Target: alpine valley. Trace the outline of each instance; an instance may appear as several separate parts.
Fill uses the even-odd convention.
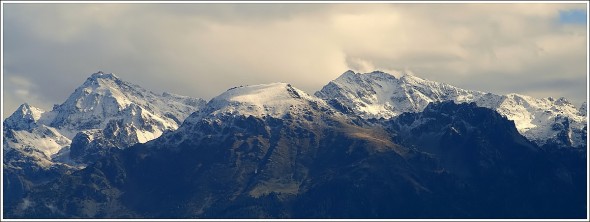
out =
[[[25,103],[3,122],[3,218],[56,218],[60,219],[129,218],[163,219],[224,218],[416,219],[582,219],[587,217],[587,103],[575,105],[564,98],[537,98],[516,94],[501,95],[462,89],[446,84],[423,79],[406,72],[385,73],[378,71],[367,73],[347,71],[312,95],[284,82],[234,87],[208,101],[169,93],[157,94],[104,72],[94,73],[62,103],[48,112]]]

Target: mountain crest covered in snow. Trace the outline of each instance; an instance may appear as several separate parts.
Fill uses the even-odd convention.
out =
[[[18,130],[26,130],[36,126],[38,121],[40,120],[42,116],[45,111],[39,108],[34,107],[29,105],[27,102],[18,107],[16,111],[4,121],[4,127],[13,129]]]
[[[484,93],[465,90],[446,84],[425,80],[408,73],[397,74],[398,77],[384,72],[378,71],[363,74],[348,71],[329,83],[314,95],[327,101],[344,112],[351,112],[359,115],[365,118],[390,118],[405,112],[417,112],[422,110],[428,103],[436,101],[453,100],[457,102],[467,102],[475,96]]]
[[[122,80],[114,74],[100,71],[91,75],[67,99],[64,103],[54,106],[53,110],[49,112],[24,104],[8,118],[4,122],[6,147],[24,153],[34,153],[25,150],[37,150],[41,153],[49,154],[38,158],[50,163],[54,161],[53,154],[62,155],[69,155],[70,150],[90,149],[87,147],[71,147],[71,141],[77,137],[90,139],[83,145],[91,146],[95,149],[109,147],[125,148],[136,143],[143,143],[156,138],[166,131],[176,130],[185,118],[205,104],[204,100],[166,93],[159,95],[141,87]],[[54,160],[59,161],[67,158],[60,156]]]
[[[170,144],[177,144],[189,140],[206,138],[210,139],[223,134],[227,131],[238,128],[251,133],[262,133],[269,136],[272,127],[287,126],[291,129],[304,129],[304,131],[314,131],[322,128],[334,121],[349,122],[348,118],[336,111],[324,101],[286,83],[271,83],[234,87],[213,98],[199,111],[194,113],[186,119],[179,129],[158,139],[158,147],[163,147]]]
[[[158,124],[159,131],[174,129],[180,124],[178,119],[183,119],[190,114],[191,107],[202,105],[204,101],[195,99],[192,101],[186,101],[169,96],[172,94],[159,95],[135,85],[122,80],[112,73],[107,74],[99,72],[93,74],[79,87],[70,96],[65,102],[54,109],[56,114],[55,118],[50,124],[55,127],[62,128],[74,131],[89,129],[104,128],[110,119],[136,116],[147,121],[151,121]]]
[[[345,113],[351,113],[366,118],[392,118],[406,112],[421,112],[430,102],[453,101],[457,103],[468,102],[474,102],[479,106],[495,110],[507,118],[515,122],[517,128],[521,134],[540,145],[553,144],[578,147],[586,145],[586,132],[585,127],[587,120],[584,109],[578,109],[565,98],[554,99],[550,97],[548,98],[538,99],[528,96],[516,94],[499,95],[477,91],[461,89],[448,84],[431,81],[406,73],[393,75],[378,71],[363,74],[348,71],[319,90],[315,95],[325,100],[333,107]]]
[[[322,108],[327,110],[331,108],[322,100],[308,94],[286,83],[272,83],[268,84],[263,84],[234,87],[212,99],[208,103],[199,113],[195,113],[184,122],[194,122],[204,117],[233,116],[239,115],[247,117],[251,116],[259,118],[265,117],[282,118],[288,115],[296,115],[308,112],[312,109],[317,109]]]
[[[231,89],[212,99],[210,103],[210,107],[216,110],[214,114],[221,113],[230,113],[228,114],[238,113],[244,115],[251,115],[259,117],[266,115],[272,116],[276,118],[280,118],[288,112],[296,107],[304,105],[310,101],[320,101],[310,96],[306,93],[293,87],[289,84],[285,83],[273,83],[269,84],[263,84],[247,86],[242,86]]]

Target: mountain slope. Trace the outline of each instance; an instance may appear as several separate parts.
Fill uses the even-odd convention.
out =
[[[88,218],[548,218],[580,218],[584,216],[583,175],[568,168],[520,135],[512,122],[492,110],[469,104],[440,103],[427,106],[423,112],[403,114],[396,118],[355,122],[316,99],[286,84],[267,84],[232,89],[213,99],[201,111],[193,113],[178,130],[165,134],[157,139],[122,150],[117,150],[84,169],[36,189],[31,193],[28,207],[15,207],[9,217]],[[582,169],[583,161],[579,159],[570,163],[574,169]],[[436,140],[435,146],[421,143]]]
[[[543,218],[580,219],[586,216],[586,149],[553,149],[549,147],[570,147],[584,139],[575,135],[586,135],[586,129],[576,132],[580,120],[568,115],[584,113],[563,99],[537,99],[515,94],[502,96],[466,90],[408,75],[394,76],[380,72],[360,75],[348,71],[341,84],[335,80],[318,93],[323,99],[310,95],[286,83],[276,83],[234,87],[205,103],[195,99],[169,94],[157,95],[121,80],[111,74],[95,73],[66,102],[48,113],[25,104],[5,123],[13,128],[4,128],[4,186],[8,194],[3,198],[5,218],[355,218],[425,218],[456,218],[469,219],[498,218],[539,219]],[[540,141],[530,140],[531,135],[542,136]],[[472,102],[458,104],[454,100]]]
[[[311,176],[329,173],[324,171],[331,167],[348,164],[373,153],[390,152],[395,156],[400,148],[388,142],[386,133],[377,134],[354,125],[342,115],[335,112],[327,104],[287,84],[277,83],[231,89],[210,101],[202,110],[191,115],[178,130],[166,134],[156,140],[121,151],[117,150],[107,157],[79,172],[55,182],[57,186],[51,190],[66,198],[51,203],[67,214],[85,217],[132,215],[143,217],[207,217],[231,203],[245,202],[278,194],[283,198],[289,199],[306,190]],[[95,204],[100,207],[95,212],[87,212],[84,203],[79,208],[63,209],[70,196],[89,191],[96,185],[99,191],[98,196],[83,196],[85,203]],[[82,183],[88,177],[96,177],[101,182],[89,187]],[[43,215],[46,209],[38,204],[33,215]],[[50,200],[32,195],[41,202]],[[60,215],[59,210],[46,215]],[[115,209],[108,206],[124,206]],[[153,194],[145,196],[145,191]],[[128,209],[123,212],[117,212],[121,209]]]
[[[38,122],[41,118],[45,111],[39,108],[31,106],[26,103],[19,106],[15,112],[4,121],[4,127],[9,128],[15,130],[27,130],[36,127]]]
[[[75,132],[90,129],[104,129],[111,119],[124,119],[127,124],[137,126],[138,140],[142,142],[156,138],[163,132],[177,128],[185,118],[204,104],[203,100],[173,95],[168,93],[157,95],[136,85],[131,84],[121,80],[113,74],[107,74],[99,72],[91,75],[82,85],[76,89],[64,103],[54,108],[55,116],[50,125],[62,130]],[[143,126],[146,122],[150,126]]]
[[[209,114],[216,115],[223,115],[232,114],[243,115],[247,116],[251,115],[256,117],[271,116],[276,118],[280,118],[289,113],[299,113],[305,111],[311,103],[321,103],[324,109],[328,107],[324,105],[323,101],[311,96],[304,92],[291,86],[290,84],[282,83],[272,83],[270,84],[264,84],[248,86],[243,86],[232,88],[211,100],[204,112],[213,111]]]
[[[165,93],[161,95],[155,94],[136,85],[123,81],[113,74],[99,72],[93,74],[79,87],[75,90],[63,104],[55,106],[53,110],[49,112],[24,104],[10,117],[5,120],[5,131],[12,131],[9,135],[13,135],[5,149],[26,146],[43,151],[51,146],[49,155],[55,154],[63,148],[68,148],[73,138],[91,134],[107,137],[116,142],[116,147],[123,148],[138,143],[143,143],[158,137],[165,131],[175,130],[189,114],[197,110],[206,103],[201,99],[197,99]],[[94,136],[88,139],[93,140],[99,138]],[[92,144],[92,140],[87,143]]]
[[[398,78],[393,75],[378,71],[365,74],[359,74],[352,71],[347,71],[335,80],[333,80],[316,93],[317,96],[326,100],[333,104],[337,104],[365,118],[391,118],[405,112],[418,112],[422,110],[431,102],[453,100],[459,102],[470,101],[484,93],[465,90],[461,89],[445,84],[424,80],[409,74],[402,75]]]
[[[519,132],[539,145],[552,144],[569,147],[586,147],[586,134],[584,129],[588,118],[581,114],[579,110],[564,98],[556,99],[550,98],[538,99],[518,94],[498,95],[476,91],[461,89],[447,84],[426,80],[407,73],[396,73],[397,77],[393,75],[378,71],[363,74],[347,71],[338,78],[330,82],[319,91],[315,95],[325,100],[334,107],[346,113],[352,113],[365,118],[389,118],[397,116],[405,112],[420,112],[431,102],[449,101],[462,102],[474,102],[481,106],[496,110],[501,114],[514,121]]]
[[[175,130],[189,114],[197,110],[205,103],[202,99],[197,99],[166,93],[159,95],[122,80],[113,74],[93,73],[80,87],[75,90],[63,104],[55,106],[52,111],[47,112],[26,104],[21,105],[14,113],[3,122],[3,170],[8,176],[5,182],[6,187],[19,187],[11,190],[19,190],[24,192],[14,192],[12,197],[18,197],[31,187],[48,181],[68,172],[81,168],[108,153],[111,148],[125,148],[137,143],[143,143],[156,138],[166,131]]]
[[[191,139],[207,137],[222,133],[237,126],[241,126],[246,128],[255,127],[251,130],[258,132],[264,131],[268,133],[268,127],[261,129],[259,123],[242,126],[243,121],[265,121],[282,120],[291,122],[297,126],[312,129],[320,128],[324,125],[339,121],[349,123],[349,119],[336,111],[323,101],[285,83],[273,83],[235,87],[230,89],[209,101],[204,107],[187,118],[179,129],[163,136],[157,143],[164,145],[176,144],[183,142],[185,138]]]

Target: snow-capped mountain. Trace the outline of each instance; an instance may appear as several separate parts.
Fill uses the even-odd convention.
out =
[[[537,99],[532,97],[517,94],[499,95],[477,91],[461,89],[447,84],[426,80],[409,73],[398,73],[390,74],[378,71],[363,74],[348,71],[319,90],[315,95],[325,100],[335,108],[346,113],[353,113],[365,118],[389,118],[397,116],[405,112],[418,112],[423,110],[430,102],[453,101],[457,103],[466,102],[475,102],[477,105],[495,110],[507,118],[514,121],[520,133],[540,145],[551,143],[560,145],[578,147],[586,145],[586,132],[585,127],[587,120],[586,115],[580,115],[582,108],[578,109],[564,98],[556,99],[551,98]]]
[[[70,146],[73,140],[87,139],[86,143],[78,143],[86,146],[123,148],[138,143],[143,143],[158,137],[164,132],[177,129],[185,118],[205,104],[205,100],[165,93],[159,95],[135,85],[122,80],[112,73],[97,72],[93,74],[79,87],[75,90],[63,104],[54,106],[53,110],[49,112],[24,104],[14,113],[4,121],[4,153],[14,149],[31,151],[26,153],[37,153],[36,158],[41,159],[38,163],[46,167],[51,166],[53,162],[67,162],[70,149],[84,150],[88,147]],[[11,161],[5,158],[4,162]],[[114,144],[117,146],[105,146]]]
[[[164,131],[176,129],[184,119],[205,102],[203,100],[177,96],[167,93],[159,95],[132,84],[122,81],[113,74],[105,74],[100,72],[94,74],[85,81],[83,85],[77,88],[63,104],[54,108],[55,116],[50,125],[63,130],[76,132],[81,130],[94,129],[104,129],[111,120],[123,119],[125,124],[136,127],[137,135],[139,142],[144,142],[156,138]]]
[[[355,73],[349,70],[336,79],[330,82],[319,91],[315,95],[327,101],[336,107],[343,107],[343,110],[355,113],[365,118],[391,118],[405,112],[417,112],[423,110],[430,102],[439,101],[453,100],[457,102],[466,102],[482,95],[483,93],[460,89],[446,84],[424,80],[413,75],[396,73],[399,77],[386,73],[378,71],[365,74]]]
[[[488,101],[481,98],[475,101],[480,106],[494,109],[501,114],[509,119],[514,121],[520,133],[529,139],[540,145],[551,143],[563,146],[570,146],[577,147],[586,146],[586,129],[587,117],[579,114],[579,110],[565,98],[554,99],[550,97],[541,99],[538,99],[528,96],[516,94],[501,95],[491,104],[487,103]]]
[[[25,130],[33,128],[37,126],[37,122],[40,120],[42,115],[45,111],[39,108],[33,107],[26,103],[24,103],[10,116],[4,121],[4,126],[11,129],[18,130]]]
[[[71,143],[71,139],[64,136],[55,128],[44,124],[46,120],[46,112],[42,109],[31,106],[26,103],[20,106],[13,114],[4,121],[3,136],[3,151],[5,155],[11,152],[14,158],[4,158],[3,162],[6,166],[11,167],[22,168],[27,161],[25,160],[31,160],[35,168],[47,168],[53,165],[51,158],[54,154],[58,153],[63,147],[67,147]]]
[[[194,113],[186,119],[181,127],[172,133],[167,134],[158,140],[163,144],[183,142],[186,139],[202,138],[206,133],[206,136],[222,133],[224,128],[240,127],[244,127],[248,128],[248,126],[242,126],[243,122],[252,120],[265,121],[272,119],[291,122],[298,127],[311,129],[320,127],[324,123],[322,118],[328,116],[341,119],[347,121],[344,116],[332,108],[324,101],[314,96],[309,95],[303,91],[296,88],[286,83],[272,83],[234,87],[213,98],[199,111]]]
[[[513,218],[580,218],[585,216],[585,149],[544,149],[524,137],[545,138],[544,142],[572,146],[586,135],[585,128],[576,131],[585,120],[584,110],[575,107],[564,99],[537,99],[515,94],[501,95],[467,90],[401,73],[395,75],[379,72],[364,74],[348,72],[312,96],[286,83],[261,84],[231,88],[208,102],[167,93],[159,95],[121,80],[114,75],[99,72],[92,75],[66,101],[49,112],[25,104],[4,122],[4,186],[8,194],[3,201],[9,218],[236,218],[414,218],[483,218],[491,216]],[[84,170],[74,168],[89,163]],[[134,144],[132,149],[120,149]]]
[[[269,116],[276,118],[281,118],[290,113],[303,113],[309,110],[312,105],[316,107],[320,106],[326,109],[331,109],[324,101],[308,94],[303,91],[293,87],[289,84],[285,83],[273,83],[269,84],[264,84],[235,87],[230,89],[218,96],[211,99],[206,108],[202,109],[201,114],[216,116],[227,115],[239,115],[260,117]]]
[[[48,218],[237,218],[484,218],[493,216],[499,218],[583,218],[586,212],[585,185],[585,153],[580,149],[541,149],[518,133],[514,123],[493,110],[466,103],[456,104],[450,101],[430,104],[422,112],[401,114],[395,118],[363,121],[358,125],[347,124],[328,108],[320,102],[315,106],[311,97],[286,84],[265,84],[232,89],[211,100],[202,112],[192,114],[179,129],[146,143],[124,150],[116,149],[85,169],[34,188],[28,195],[26,208],[18,207],[19,202],[9,205],[8,218],[24,218],[40,216]]]

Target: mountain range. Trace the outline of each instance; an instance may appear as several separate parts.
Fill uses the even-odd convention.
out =
[[[407,112],[421,112],[430,102],[453,101],[458,103],[467,102],[474,102],[479,106],[493,109],[510,120],[514,121],[519,132],[539,145],[554,144],[577,147],[586,146],[586,124],[587,120],[585,103],[578,108],[563,97],[556,99],[551,97],[540,99],[518,94],[499,95],[477,91],[461,89],[447,84],[426,80],[409,73],[398,73],[394,75],[378,71],[362,74],[347,71],[338,78],[330,82],[314,95],[325,100],[345,113],[351,113],[366,118],[391,118]]]
[[[160,95],[122,80],[113,74],[94,73],[60,105],[47,112],[26,104],[21,105],[3,124],[4,216],[10,218],[585,218],[587,214],[586,189],[587,115],[585,102],[578,109],[564,98],[536,98],[517,94],[499,95],[464,89],[420,78],[410,73],[386,73],[378,71],[363,74],[347,71],[312,95],[285,83],[276,83],[234,87],[208,101],[166,93]]]

